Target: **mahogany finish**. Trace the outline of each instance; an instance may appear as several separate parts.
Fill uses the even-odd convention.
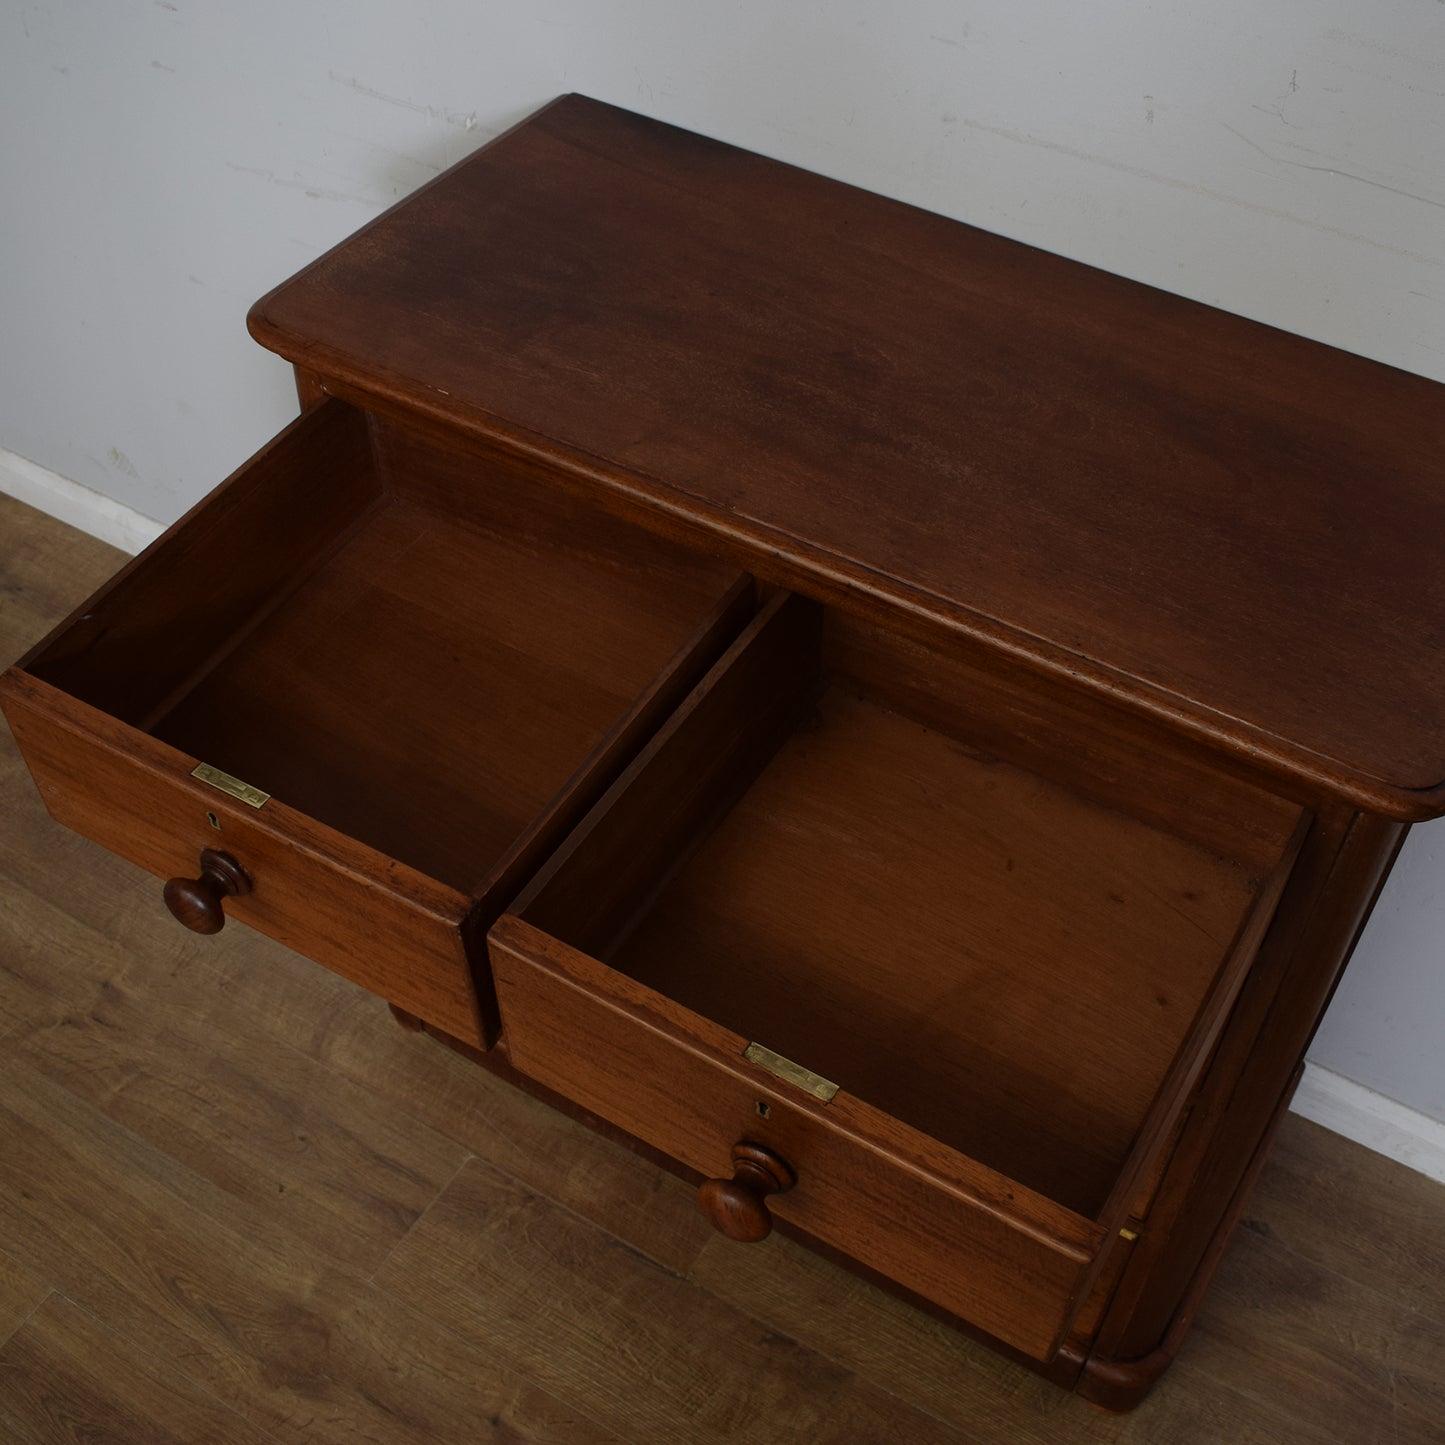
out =
[[[880,616],[907,609],[946,631],[985,639],[1062,683],[1074,682],[1404,817],[1439,813],[1445,776],[1445,570],[1434,564],[1433,541],[1445,527],[1436,460],[1445,450],[1445,414],[1436,384],[579,96],[567,96],[491,143],[255,305],[252,334],[290,360],[458,428],[560,456],[579,479],[685,521],[713,541],[775,556],[789,586],[847,594]]]
[[[311,413],[291,425],[133,561],[20,662],[29,674],[110,715],[148,732],[267,615],[310,577],[332,546],[380,499],[380,485],[369,460],[370,447],[365,416],[338,404]]]
[[[520,1070],[699,1170],[713,1170],[741,1129],[778,1148],[808,1179],[777,1210],[819,1238],[878,1264],[897,1280],[1041,1360],[1057,1349],[1122,1227],[1147,1211],[1162,1154],[1269,923],[1305,831],[1298,825],[1276,837],[1271,869],[1260,877],[951,742],[858,698],[816,704],[833,634],[816,605],[780,592],[557,853],[490,936],[510,1059]],[[842,1087],[826,1105],[771,1087],[738,1057],[755,1040]],[[833,1142],[836,1127],[933,1175],[901,1196],[862,1155]],[[987,1222],[963,1216],[959,1195],[989,1200]],[[978,1287],[1003,1260],[1014,1273],[1010,1289]],[[938,1239],[949,1240],[950,1268],[937,1266]]]
[[[775,1150],[798,1171],[799,1186],[770,1203],[770,1212],[849,1256],[863,1260],[914,1293],[956,1314],[1040,1362],[1052,1358],[1115,1244],[1118,1230],[1082,1216],[844,1092],[826,1106],[743,1058],[749,1040],[602,966],[510,914],[491,930],[491,953],[513,1067],[708,1177],[727,1172],[732,1145],[741,1135]]]
[[[1319,1019],[1409,823],[1445,812],[1445,572],[1435,564],[1445,413],[1433,384],[580,97],[565,97],[461,163],[256,304],[252,332],[295,364],[302,416],[0,679],[0,699],[51,814],[166,880],[165,900],[190,928],[246,921],[387,999],[395,1016],[701,1182],[700,1207],[729,1239],[761,1239],[774,1223],[1110,1408],[1129,1408],[1163,1373],[1198,1310]],[[250,784],[236,797],[193,773],[201,762]]]
[[[462,1039],[484,1044],[498,1026],[480,938],[520,884],[732,639],[753,605],[754,583],[725,564],[692,555],[513,472],[504,459],[455,456],[419,439],[403,445],[364,414],[329,400],[313,407],[0,679],[6,712],[53,815],[165,879],[192,868],[200,850],[220,840],[246,861],[256,889],[231,912]],[[273,796],[257,810],[190,775],[203,761]],[[438,475],[471,492],[464,519],[424,505]]]
[[[471,906],[467,897],[274,799],[257,811],[190,776],[197,761],[14,668],[0,680],[0,700],[22,754],[53,818],[164,880],[194,869],[199,851],[219,841],[244,861],[256,887],[228,904],[231,918],[248,924],[465,1040],[481,1044],[485,1036],[464,942],[464,925]]]
[[[225,924],[223,905],[225,898],[241,896],[251,891],[251,880],[239,863],[227,853],[205,848],[200,855],[200,874],[196,879],[172,878],[166,884],[162,894],[166,905],[177,920],[193,931],[204,934],[218,933]]]
[[[731,1154],[733,1174],[731,1179],[707,1179],[700,1185],[698,1193],[699,1206],[704,1216],[725,1237],[740,1243],[760,1242],[772,1232],[772,1218],[767,1205],[767,1197],[786,1192],[796,1184],[796,1175],[790,1165],[773,1151],[761,1145],[743,1141],[734,1145]]]

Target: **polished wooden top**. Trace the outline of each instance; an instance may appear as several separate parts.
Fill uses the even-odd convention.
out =
[[[1445,476],[1445,391],[1437,384],[579,96],[555,102],[423,188],[258,303],[250,321],[256,338],[301,366],[391,404],[558,458],[620,506],[647,505],[674,527],[770,558],[759,569],[829,596],[841,591],[907,613],[909,627],[964,633],[1363,803],[1407,817],[1445,810]]]

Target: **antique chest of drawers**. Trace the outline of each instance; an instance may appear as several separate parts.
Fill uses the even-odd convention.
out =
[[[725,1235],[753,1241],[778,1222],[1110,1408],[1135,1403],[1177,1350],[1293,1086],[1309,1039],[1408,823],[1445,812],[1445,570],[1431,554],[1445,526],[1445,409],[1433,384],[577,96],[556,102],[435,180],[256,305],[252,334],[297,367],[302,416],[3,677],[3,707],[53,816],[156,874],[178,919],[208,933],[232,915],[351,978],[486,1066],[598,1121],[700,1183],[700,1207]]]

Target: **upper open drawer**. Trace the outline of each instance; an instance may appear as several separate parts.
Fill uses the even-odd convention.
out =
[[[753,609],[752,583],[725,566],[691,555],[572,499],[519,462],[459,450],[330,401],[298,420],[4,676],[5,713],[54,816],[161,877],[195,875],[202,849],[232,856],[251,888],[224,909],[475,1044],[494,1033],[487,978],[479,976],[481,1016],[468,960],[468,935],[485,924],[734,636]],[[240,797],[194,775],[199,763],[245,783]]]
[[[1231,800],[1255,808],[1246,859],[1230,858],[968,746],[968,720],[901,651],[877,671],[857,624],[796,597],[778,594],[492,930],[489,943],[507,1043],[515,1066],[707,1175],[727,1178],[738,1144],[770,1150],[797,1182],[763,1206],[1039,1359],[1056,1350],[1112,1245],[1136,1209],[1266,929],[1302,835],[1300,816],[1263,797]]]

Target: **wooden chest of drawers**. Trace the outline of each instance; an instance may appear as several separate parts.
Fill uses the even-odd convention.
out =
[[[975,1329],[1059,1382],[1115,1409],[1135,1403],[1173,1357],[1290,1093],[1307,1043],[1408,823],[1445,812],[1445,572],[1430,555],[1444,518],[1441,394],[1425,382],[578,97],[565,98],[455,167],[256,305],[252,333],[297,366],[303,415],[3,678],[5,712],[53,816],[162,877],[173,913],[204,932],[232,915],[346,975],[487,1066],[607,1125],[701,1183],[700,1206],[739,1242],[783,1227]]]

